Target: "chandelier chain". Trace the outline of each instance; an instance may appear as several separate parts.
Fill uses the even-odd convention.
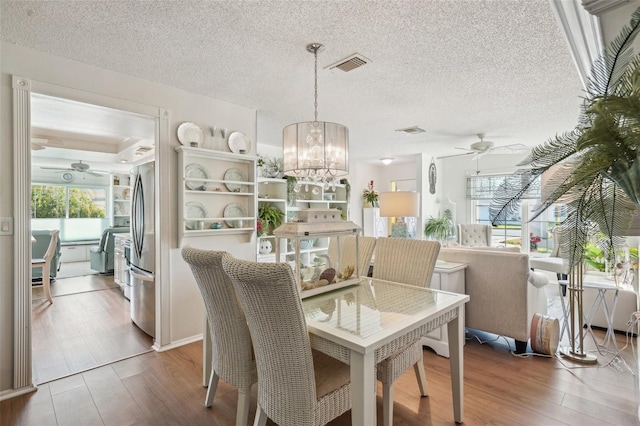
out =
[[[314,51],[315,62],[314,71],[315,69],[314,78],[314,120],[317,124],[318,120],[317,118],[318,116],[318,71],[317,73],[318,63],[317,58],[318,54],[318,50],[317,47]]]

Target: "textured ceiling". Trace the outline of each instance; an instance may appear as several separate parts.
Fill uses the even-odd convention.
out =
[[[461,153],[453,147],[468,147],[480,132],[497,145],[519,143],[534,146],[559,133],[574,128],[583,89],[548,0],[338,1],[39,1],[2,1],[0,36],[1,40],[253,108],[258,111],[258,142],[280,146],[282,129],[286,124],[313,119],[313,56],[304,49],[309,42],[320,42],[326,46],[319,56],[319,120],[338,122],[350,127],[351,159],[368,161],[425,152],[435,155]],[[357,52],[372,62],[349,73],[323,68]],[[404,135],[394,130],[416,125],[427,131],[416,135]]]

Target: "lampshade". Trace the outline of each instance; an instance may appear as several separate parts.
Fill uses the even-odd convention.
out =
[[[348,129],[344,126],[339,124],[326,122],[301,122],[286,126],[283,130],[283,145],[284,175],[293,176],[300,178],[319,181],[348,175]]]
[[[387,192],[381,193],[379,198],[380,208],[380,216],[385,217],[418,217],[420,214],[420,194],[412,191],[398,191],[396,192]]]
[[[336,184],[339,178],[348,174],[348,130],[345,126],[334,123],[318,121],[317,55],[324,45],[317,43],[307,45],[307,51],[314,54],[315,61],[314,112],[314,121],[296,123],[286,126],[283,130],[283,151],[284,175],[292,176],[302,180]]]

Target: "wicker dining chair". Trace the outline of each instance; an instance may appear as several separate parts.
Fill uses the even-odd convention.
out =
[[[399,238],[378,238],[376,243],[373,273],[373,278],[378,279],[403,283],[421,287],[429,287],[435,265],[440,249],[440,242]],[[428,395],[426,377],[424,368],[422,342],[420,338],[411,344],[401,349],[389,357],[377,364],[377,379],[383,383],[383,417],[385,426],[393,425],[393,395],[395,381],[408,369],[413,365],[422,397]]]
[[[351,266],[355,267],[356,263],[356,236],[347,236],[339,239],[335,237],[330,239],[328,251],[329,256],[333,260],[338,258],[338,240],[340,243],[340,252],[342,273],[347,266]],[[376,242],[376,237],[358,237],[358,249],[359,253],[358,272],[360,276],[367,276],[369,269]]]
[[[290,266],[285,263],[259,263],[235,259],[225,254],[222,262],[224,270],[231,279],[239,301],[244,310],[254,346],[258,372],[258,404],[254,425],[265,425],[267,418],[282,426],[314,426],[323,425],[351,409],[350,390],[350,370],[349,366],[329,356],[311,349],[310,340],[295,278]]]
[[[230,280],[222,268],[222,258],[225,252],[204,250],[188,247],[182,249],[182,256],[189,265],[196,280],[204,301],[208,321],[211,329],[212,355],[212,369],[204,405],[208,408],[212,405],[218,382],[220,378],[226,382],[238,388],[238,400],[236,416],[236,426],[247,426],[249,414],[250,391],[252,384],[258,382],[257,370],[252,348],[251,338],[244,314],[238,302]]]
[[[51,268],[52,260],[58,247],[59,234],[60,230],[52,230],[50,233],[50,238],[48,247],[42,258],[32,258],[31,263],[32,268],[42,268],[42,285],[46,297],[49,303],[53,303],[50,286],[51,280]],[[36,287],[36,285],[31,287]]]

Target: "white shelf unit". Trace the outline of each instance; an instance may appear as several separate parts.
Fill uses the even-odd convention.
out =
[[[258,204],[268,203],[280,209],[285,215],[283,224],[295,218],[300,210],[311,208],[315,209],[338,208],[342,211],[343,219],[348,220],[349,212],[345,185],[336,185],[335,190],[325,190],[323,184],[311,183],[300,183],[298,192],[293,192],[296,198],[295,202],[289,203],[288,184],[287,179],[269,178],[258,178]],[[275,262],[276,242],[274,235],[265,235],[257,240],[257,261],[262,262]],[[313,265],[316,255],[326,254],[328,247],[328,237],[315,238],[314,245],[306,249],[300,249],[300,258],[304,265]],[[292,261],[296,251],[291,245],[294,241],[289,239],[279,241],[280,247],[280,261]],[[264,254],[259,252],[260,239],[270,239],[272,246],[272,252]]]
[[[112,195],[111,199],[112,203],[112,217],[113,226],[129,226],[130,222],[131,195],[130,180],[130,174],[119,174],[112,175]]]
[[[246,234],[253,234],[256,230],[257,201],[256,180],[256,157],[243,154],[238,154],[199,148],[180,146],[175,148],[179,156],[178,171],[180,178],[179,187],[179,201],[178,222],[179,238],[241,233]],[[205,214],[197,217],[188,216],[191,212],[187,211],[187,203],[196,203],[202,206]],[[208,177],[188,175],[187,167],[191,164],[197,164],[207,173]],[[236,215],[225,217],[225,208],[236,203],[245,215]],[[243,180],[235,180],[225,179],[225,174],[231,169],[236,169],[240,171]],[[221,224],[221,228],[217,229],[211,228],[216,224]],[[236,192],[229,190],[230,186],[239,190]]]

